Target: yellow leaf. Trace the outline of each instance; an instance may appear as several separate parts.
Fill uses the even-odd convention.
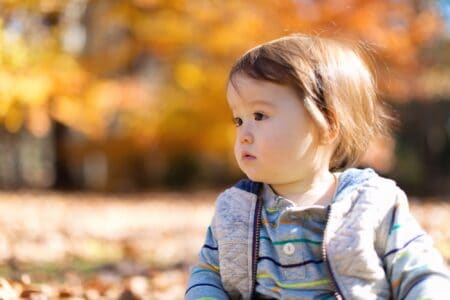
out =
[[[204,79],[203,73],[199,66],[192,63],[181,63],[176,66],[175,71],[175,79],[178,85],[188,90],[197,88],[203,83]]]
[[[48,77],[41,75],[33,75],[24,77],[18,79],[15,85],[15,95],[21,102],[30,106],[41,105],[45,103],[48,99],[50,95],[51,91],[51,82]]]

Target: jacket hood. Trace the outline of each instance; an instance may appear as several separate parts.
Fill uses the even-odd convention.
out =
[[[361,186],[370,182],[375,184],[382,181],[382,177],[379,176],[374,170],[370,168],[362,169],[353,168],[349,168],[340,174],[339,179],[339,183],[336,194],[336,200],[344,198],[342,196],[351,192],[361,187]]]

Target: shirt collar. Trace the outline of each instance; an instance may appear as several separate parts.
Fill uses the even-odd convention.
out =
[[[265,183],[263,185],[263,191],[262,195],[264,202],[264,206],[267,208],[276,210],[284,207],[293,206],[297,206],[296,203],[275,193],[269,184]],[[339,187],[341,183],[340,177],[341,173],[337,172],[333,174],[335,175],[337,179],[337,184],[335,192],[333,196],[332,202],[333,204],[339,191]]]
[[[295,206],[295,203],[293,202],[288,199],[276,194],[273,190],[269,184],[264,183],[263,188],[263,194],[262,194],[264,202],[265,207],[271,209],[277,210],[284,207],[291,206]]]

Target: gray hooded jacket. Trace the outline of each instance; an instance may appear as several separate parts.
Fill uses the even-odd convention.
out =
[[[435,250],[429,237],[410,214],[406,196],[402,190],[396,186],[395,182],[378,176],[372,169],[349,169],[340,174],[339,186],[329,210],[328,220],[323,239],[324,258],[336,289],[336,297],[344,299],[447,299],[450,294],[450,277],[440,254]],[[256,262],[258,251],[258,213],[261,202],[257,198],[262,185],[248,180],[243,180],[220,195],[217,200],[215,213],[205,245],[200,253],[200,262],[192,270],[185,299],[252,299],[256,280]]]

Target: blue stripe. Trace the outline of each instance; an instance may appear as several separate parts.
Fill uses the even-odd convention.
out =
[[[212,284],[206,283],[198,283],[200,284],[196,284],[190,287],[186,290],[185,294],[186,296],[188,292],[192,289],[196,287],[203,286],[208,286],[216,288],[222,291],[224,290],[220,287]]]
[[[284,268],[289,268],[305,266],[305,265],[310,264],[312,263],[317,264],[323,263],[323,260],[308,260],[300,263],[284,265],[278,262],[272,258],[271,257],[263,256],[261,257],[259,257],[258,261],[265,260],[269,260],[271,261],[278,266]]]
[[[393,228],[394,224],[397,211],[398,207],[398,204],[396,204],[394,208],[394,209],[391,220],[390,224],[389,235],[392,233]]]
[[[214,274],[217,275],[217,272],[207,269],[201,269],[197,270],[193,272],[192,271],[192,275],[198,273],[205,272],[209,272]]]
[[[202,246],[204,247],[202,248],[207,248],[213,250],[218,250],[218,247],[214,247],[206,244]]]
[[[399,251],[405,248],[411,243],[415,240],[423,236],[425,236],[425,234],[421,234],[413,238],[409,241],[403,246],[399,248],[394,249],[390,251],[383,256],[383,259],[390,255]]]

